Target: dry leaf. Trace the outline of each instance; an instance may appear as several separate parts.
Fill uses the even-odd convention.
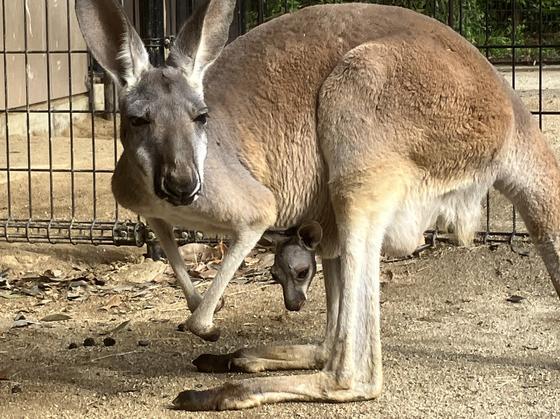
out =
[[[257,255],[257,259],[259,259],[259,268],[262,269],[268,269],[273,266],[275,257],[276,256],[272,253],[265,253]]]
[[[70,289],[67,293],[67,299],[71,301],[82,301],[88,298],[89,297],[88,293],[84,287],[76,287],[74,288],[70,288]]]
[[[128,319],[121,323],[116,327],[106,332],[100,333],[100,335],[104,335],[113,334],[123,329],[130,323],[130,319]]]
[[[8,291],[0,291],[0,298],[9,299],[14,299],[19,298],[21,297]]]
[[[70,320],[71,318],[70,316],[63,314],[52,314],[42,318],[41,321],[46,322],[54,322]]]
[[[204,244],[198,243],[190,243],[180,248],[180,252],[183,258],[186,262],[197,263],[203,263],[211,261],[216,259],[220,257],[220,251],[209,246]]]
[[[202,279],[214,279],[218,271],[217,270],[212,268],[209,268],[201,272],[200,273],[200,277],[201,275]]]
[[[112,308],[120,306],[122,304],[122,300],[120,296],[118,295],[114,295],[109,299],[105,305],[100,308],[103,310],[109,311]]]
[[[394,272],[390,270],[385,271],[381,272],[380,278],[380,282],[383,283],[391,282],[393,280],[394,276]]]
[[[249,267],[258,264],[260,261],[260,259],[253,257],[247,257],[244,259],[245,265]]]
[[[227,253],[228,249],[227,245],[222,241],[220,241],[220,242],[217,246],[217,248],[220,253],[220,262],[223,261],[223,260]]]
[[[21,328],[26,327],[33,324],[37,324],[35,322],[23,319],[24,320],[18,320],[14,321],[11,327],[12,328]]]
[[[0,381],[9,381],[11,375],[9,369],[4,369],[0,370]]]
[[[57,282],[60,281],[64,281],[64,275],[63,271],[56,269],[51,269],[44,271],[43,276],[44,278],[48,278],[49,280]]]

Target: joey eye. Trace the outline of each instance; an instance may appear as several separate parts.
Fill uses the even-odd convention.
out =
[[[129,117],[129,120],[132,126],[139,127],[137,126],[142,126],[150,124],[150,122],[147,118],[141,117]]]
[[[208,114],[209,113],[205,112],[198,115],[198,116],[193,119],[193,121],[201,125],[205,126],[207,123],[208,118]]]
[[[296,272],[297,278],[298,279],[302,280],[307,278],[309,272],[309,268],[306,268],[302,270]]]

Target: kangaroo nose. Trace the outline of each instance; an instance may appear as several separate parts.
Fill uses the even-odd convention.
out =
[[[195,199],[201,189],[201,185],[200,178],[197,172],[194,170],[192,176],[186,177],[181,177],[170,175],[162,176],[160,183],[160,189],[163,196],[161,197],[174,205],[178,206],[191,204]]]

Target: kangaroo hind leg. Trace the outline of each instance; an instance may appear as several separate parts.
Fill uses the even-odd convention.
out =
[[[557,293],[560,298],[560,168],[557,160],[539,130],[535,127],[531,127],[529,134],[524,135],[520,134],[519,141],[511,152],[504,171],[498,178],[494,186],[510,199],[520,212],[538,251],[543,259]]]

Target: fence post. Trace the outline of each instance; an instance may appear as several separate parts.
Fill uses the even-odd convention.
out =
[[[145,44],[150,56],[150,60],[155,67],[163,64],[165,59],[164,47],[163,43],[164,37],[164,0],[139,0],[139,23],[140,35]]]

